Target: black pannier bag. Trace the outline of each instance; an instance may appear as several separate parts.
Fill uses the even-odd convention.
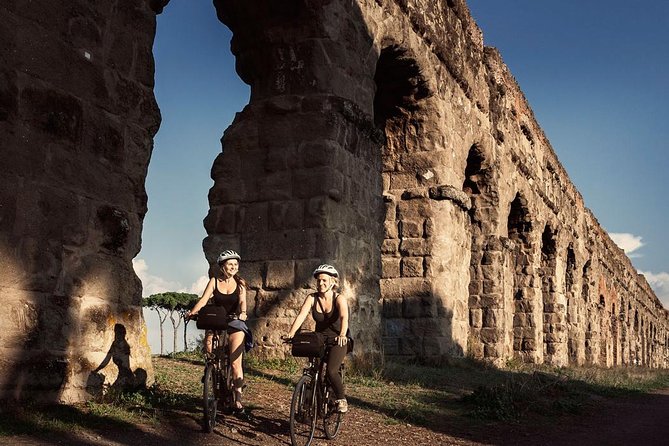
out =
[[[226,310],[223,306],[213,305],[206,305],[200,309],[196,323],[196,327],[199,329],[212,330],[226,330],[228,323],[228,315]]]
[[[315,332],[299,332],[294,335],[292,339],[292,345],[291,352],[294,357],[322,357],[325,350],[325,343],[322,334]]]

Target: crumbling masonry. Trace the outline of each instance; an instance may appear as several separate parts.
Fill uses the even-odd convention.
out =
[[[333,262],[343,273],[342,290],[350,297],[357,352],[403,357],[468,355],[502,365],[511,358],[532,363],[667,366],[669,342],[668,315],[646,282],[598,224],[569,179],[498,52],[485,46],[463,0],[214,0],[218,16],[233,32],[232,48],[240,77],[251,86],[251,101],[223,134],[223,150],[213,165],[204,250],[210,262],[223,247],[239,250],[244,258],[242,271],[250,284],[249,302],[260,355],[283,355],[279,339],[311,285],[310,272],[321,261]],[[140,308],[141,289],[130,262],[139,250],[142,221],[146,208],[145,175],[160,117],[153,93],[152,47],[156,16],[168,0],[119,0],[107,2],[11,0],[0,5],[0,145],[4,159],[0,165],[0,294],[7,310],[0,315],[0,383],[4,397],[39,396],[64,400],[83,400],[105,385],[140,385],[153,379]]]

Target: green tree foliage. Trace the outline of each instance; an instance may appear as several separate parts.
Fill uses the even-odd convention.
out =
[[[185,318],[186,312],[196,303],[199,298],[196,294],[169,291],[162,293],[154,294],[143,299],[143,306],[151,309],[157,312],[159,316],[160,328],[160,354],[164,355],[163,328],[163,322],[169,317],[173,327],[173,351],[177,352],[177,330],[183,320],[184,324],[183,338],[184,336],[184,349],[187,349],[186,336],[188,322]]]

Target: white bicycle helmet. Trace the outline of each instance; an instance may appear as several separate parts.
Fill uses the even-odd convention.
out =
[[[339,275],[337,271],[332,265],[327,264],[323,264],[321,265],[320,265],[314,270],[313,275],[314,279],[317,275],[324,273],[334,277],[338,277]]]
[[[240,261],[241,259],[240,255],[236,252],[232,250],[225,250],[227,251],[223,251],[219,256],[218,255],[217,262],[219,265],[223,263],[228,260],[233,259]]]

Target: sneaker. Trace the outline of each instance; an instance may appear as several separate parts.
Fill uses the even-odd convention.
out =
[[[348,410],[347,400],[345,399],[339,399],[335,401],[336,409],[336,411],[340,413],[346,413]]]

